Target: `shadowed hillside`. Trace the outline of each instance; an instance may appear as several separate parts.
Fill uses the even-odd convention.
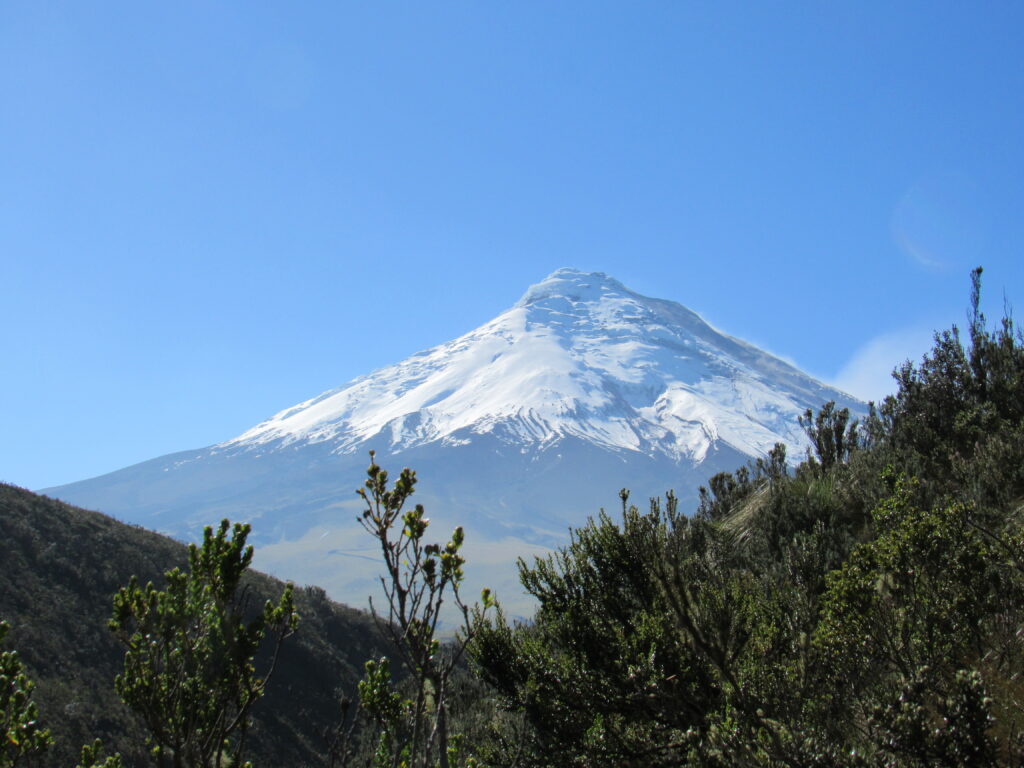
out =
[[[121,704],[113,688],[113,677],[122,669],[123,649],[107,628],[113,594],[133,576],[162,585],[164,571],[187,563],[187,548],[172,539],[8,485],[0,485],[0,617],[12,625],[7,645],[18,650],[30,676],[37,684],[34,695],[43,724],[51,729],[57,743],[47,756],[46,765],[75,766],[81,745],[99,736],[110,750],[120,750],[128,765],[145,765],[145,730],[139,720]],[[326,746],[322,735],[337,720],[340,691],[351,693],[365,660],[381,654],[379,636],[368,614],[330,601],[319,588],[310,587],[296,591],[296,606],[301,618],[297,634],[287,640],[266,697],[255,706],[250,755],[258,765],[316,766],[324,764]],[[281,594],[283,583],[255,572],[247,577],[254,607]]]

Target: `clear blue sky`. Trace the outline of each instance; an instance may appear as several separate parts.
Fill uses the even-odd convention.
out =
[[[863,397],[878,396],[893,364],[924,352],[931,329],[964,322],[970,267],[985,264],[989,315],[999,316],[1004,296],[1024,304],[1024,3],[521,1],[275,3],[209,0],[164,3],[7,0],[0,4],[0,479],[35,488],[82,479],[152,457],[228,439],[282,408],[473,328],[509,306],[530,285],[562,265],[607,272],[641,293],[678,300],[729,333],[746,338]]]

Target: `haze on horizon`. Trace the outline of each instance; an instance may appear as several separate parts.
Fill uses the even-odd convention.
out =
[[[970,268],[984,265],[984,308],[992,321],[1024,294],[1021,211],[1024,207],[1024,55],[1017,39],[1024,8],[1004,2],[981,9],[950,3],[771,6],[522,2],[504,8],[459,1],[433,6],[197,2],[154,7],[129,3],[11,2],[0,11],[0,228],[0,341],[6,353],[0,395],[5,414],[0,479],[33,488],[75,481],[166,453],[227,440],[282,408],[459,335],[497,315],[558,266],[606,272],[638,292],[683,303],[726,333],[749,341],[864,399],[885,394],[890,368],[927,350],[933,330],[964,322]]]

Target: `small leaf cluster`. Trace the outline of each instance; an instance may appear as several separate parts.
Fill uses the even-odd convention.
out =
[[[75,768],[123,768],[122,760],[119,754],[104,757],[102,743],[98,738],[90,745],[84,745],[81,751],[80,763]]]
[[[471,607],[463,601],[460,591],[464,578],[465,559],[460,552],[465,539],[463,528],[457,527],[444,545],[424,540],[430,522],[421,504],[406,510],[406,503],[417,485],[415,472],[404,468],[392,486],[387,471],[376,464],[373,451],[364,486],[356,491],[367,505],[358,521],[380,546],[385,571],[380,580],[387,606],[386,612],[378,613],[371,597],[371,610],[385,636],[389,637],[407,679],[409,696],[400,695],[392,686],[388,659],[367,662],[365,679],[359,685],[360,705],[378,733],[374,759],[376,765],[415,768],[447,767],[460,761],[460,738],[450,730],[449,717],[452,675],[472,636]],[[443,647],[437,629],[447,600],[462,620],[462,631],[453,643]],[[481,613],[496,605],[492,594],[485,592]]]
[[[190,545],[188,572],[175,569],[167,572],[165,589],[157,589],[151,582],[141,587],[134,578],[116,594],[110,627],[126,647],[123,673],[115,678],[115,688],[125,703],[141,715],[149,729],[151,750],[157,763],[199,767],[219,766],[223,760],[241,761],[252,706],[262,694],[272,670],[259,674],[253,660],[268,632],[275,637],[275,649],[298,625],[290,584],[276,603],[267,600],[261,611],[250,610],[239,582],[254,556],[252,547],[245,545],[250,526],[223,521],[217,530],[206,527],[202,546]]]
[[[52,742],[49,732],[39,725],[37,707],[31,696],[34,685],[27,676],[15,650],[0,650],[0,740],[0,768],[12,768],[24,760],[30,759],[45,752]],[[0,621],[0,645],[1,647],[9,631],[8,623]]]

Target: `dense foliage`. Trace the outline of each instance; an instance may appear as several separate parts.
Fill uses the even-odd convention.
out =
[[[934,348],[918,367],[908,363],[896,373],[899,389],[858,425],[831,404],[803,419],[814,453],[789,471],[782,446],[752,466],[712,478],[695,515],[681,515],[672,496],[641,514],[624,493],[621,520],[603,513],[576,532],[570,545],[547,560],[520,564],[522,582],[540,604],[533,623],[513,625],[501,618],[483,623],[472,651],[476,668],[515,719],[496,724],[481,749],[491,765],[900,766],[1024,765],[1024,690],[1019,681],[1024,668],[1024,550],[1020,522],[1024,492],[1024,342],[1008,317],[992,331],[978,309],[980,270],[975,273],[967,343],[955,329],[936,336]]]

